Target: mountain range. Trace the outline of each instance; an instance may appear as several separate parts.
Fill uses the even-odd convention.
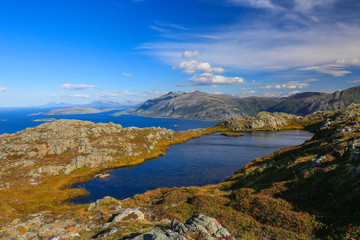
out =
[[[306,115],[317,111],[338,110],[348,106],[353,103],[360,104],[360,86],[356,86],[345,90],[340,90],[333,93],[313,92],[305,92],[292,95],[288,97],[281,98],[263,97],[249,97],[241,98],[223,94],[211,94],[199,91],[187,92],[170,92],[167,94],[147,101],[139,105],[135,108],[126,111],[125,113],[152,117],[177,118],[199,120],[219,121],[230,118],[241,118],[253,115],[261,111],[276,112],[282,112],[299,115]]]

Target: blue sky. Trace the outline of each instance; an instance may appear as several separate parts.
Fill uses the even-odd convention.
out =
[[[41,105],[50,102],[88,103],[93,100],[105,100],[139,102],[158,96],[170,91],[188,91],[199,90],[211,93],[224,93],[242,97],[251,96],[276,96],[281,97],[303,91],[319,91],[330,92],[360,85],[360,1],[356,0],[138,0],[104,0],[100,1],[84,0],[71,1],[63,0],[32,1],[4,0],[0,2],[0,107]]]

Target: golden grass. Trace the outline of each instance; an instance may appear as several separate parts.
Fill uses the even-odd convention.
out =
[[[244,136],[245,135],[241,132],[222,132],[221,135],[232,137]]]
[[[82,212],[88,205],[76,205],[69,203],[69,200],[79,197],[88,195],[85,189],[69,189],[74,185],[88,181],[92,179],[94,175],[104,170],[106,168],[88,168],[84,167],[73,171],[70,175],[61,174],[57,176],[43,176],[41,185],[33,186],[28,184],[28,179],[20,179],[14,175],[13,181],[17,182],[17,189],[2,190],[0,196],[0,223],[8,222],[16,218],[42,211],[50,211],[55,213],[76,212]],[[156,145],[153,151],[149,153],[144,151],[141,155],[137,157],[133,156],[129,157],[120,156],[116,162],[109,163],[106,169],[113,169],[138,165],[147,160],[153,159],[159,156],[165,155],[170,145],[179,144],[189,140],[203,135],[221,131],[225,131],[225,129],[218,127],[211,127],[201,131],[195,130],[191,130],[179,132],[175,132],[174,139],[162,140]],[[69,153],[57,157],[60,162],[74,157],[74,153]],[[46,162],[51,160],[54,165],[54,156],[48,156],[43,160]]]

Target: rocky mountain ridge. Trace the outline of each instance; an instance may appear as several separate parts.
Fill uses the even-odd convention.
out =
[[[191,92],[187,93],[183,92],[171,92],[163,96],[149,100],[135,108],[126,111],[126,113],[152,117],[177,118],[200,120],[204,120],[219,121],[231,118],[241,118],[253,115],[261,111],[276,112],[281,112],[305,116],[316,111],[339,110],[348,106],[352,103],[360,104],[360,86],[341,91],[337,91],[333,93],[307,92],[297,94],[284,98],[249,97],[243,98],[234,97],[229,95],[221,94],[210,94],[198,91]]]

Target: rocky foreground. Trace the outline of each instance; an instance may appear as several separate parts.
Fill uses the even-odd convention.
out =
[[[147,192],[122,201],[107,197],[89,205],[71,206],[56,201],[64,190],[64,183],[61,191],[55,191],[50,185],[65,178],[76,179],[99,171],[98,165],[109,165],[118,161],[117,157],[124,156],[122,164],[129,163],[173,142],[187,134],[197,136],[207,132],[207,130],[195,130],[181,134],[168,130],[155,128],[147,129],[124,129],[112,124],[97,124],[75,121],[63,128],[64,121],[49,123],[11,135],[4,135],[0,137],[7,147],[2,158],[2,172],[1,179],[3,186],[1,192],[1,212],[13,217],[0,231],[0,238],[15,239],[233,239],[360,239],[360,222],[360,105],[353,105],[341,112],[320,112],[304,117],[278,113],[260,113],[252,118],[227,120],[219,124],[217,130],[236,132],[244,131],[310,128],[315,132],[314,138],[301,145],[278,150],[272,154],[253,161],[239,170],[224,182],[216,185],[200,187],[165,188]],[[30,194],[39,190],[43,198],[54,195],[52,201],[41,202]],[[32,213],[26,216],[15,218],[12,209]],[[56,169],[41,171],[38,178],[39,168],[56,165]],[[6,181],[13,176],[23,172],[21,179],[14,181]],[[99,153],[96,158],[101,158],[98,163],[93,163],[94,154]],[[41,147],[35,149],[31,142],[37,141]],[[41,137],[49,134],[49,138],[41,144]],[[58,139],[69,135],[73,136],[65,141]],[[16,157],[8,152],[20,152]],[[23,188],[26,183],[33,188]],[[26,199],[34,204],[29,206]],[[44,203],[54,203],[50,207]],[[31,140],[34,132],[37,137]]]

